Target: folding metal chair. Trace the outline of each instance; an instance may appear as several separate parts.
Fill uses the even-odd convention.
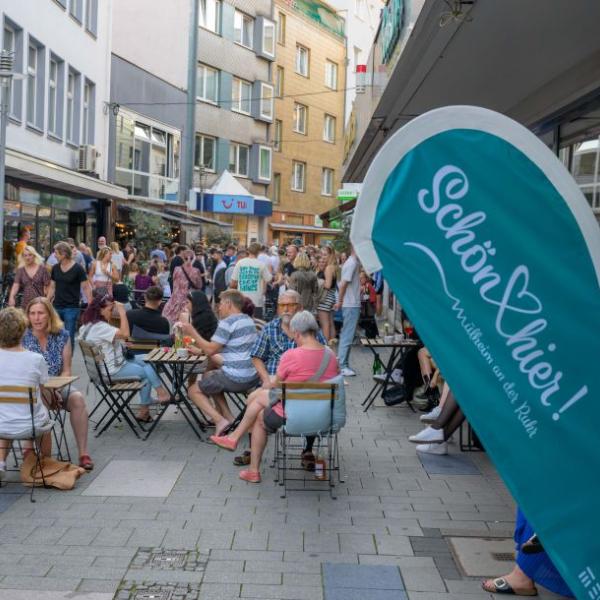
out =
[[[100,436],[114,421],[123,419],[129,426],[139,439],[138,426],[142,431],[146,431],[141,424],[136,426],[136,418],[130,406],[130,402],[137,393],[144,387],[144,383],[137,378],[130,377],[124,378],[111,377],[105,362],[103,354],[100,348],[93,344],[80,340],[79,344],[83,354],[85,366],[90,380],[99,394],[100,399],[90,414],[90,419],[104,403],[107,409],[95,425],[96,437]],[[99,429],[105,420],[104,425]]]
[[[288,471],[305,471],[300,467],[289,466],[290,461],[300,461],[300,454],[303,444],[291,444],[292,439],[303,439],[309,436],[314,436],[319,440],[318,449],[323,445],[327,451],[327,468],[326,479],[332,500],[336,498],[334,490],[334,471],[338,472],[338,482],[341,482],[337,431],[334,427],[333,413],[338,384],[325,383],[301,382],[303,383],[282,383],[282,405],[286,416],[284,425],[276,432],[275,447],[275,463],[277,470],[277,481],[284,489],[281,497],[285,498],[288,490],[287,481],[300,481],[306,484],[306,477],[292,478],[288,476]],[[305,486],[301,488],[290,488],[290,491],[323,491],[323,488]],[[293,458],[289,456],[289,449],[299,450]]]
[[[53,428],[54,422],[50,421],[49,426],[41,430],[36,430],[35,422],[34,407],[37,402],[37,394],[38,390],[36,387],[20,386],[2,385],[0,388],[0,404],[29,404],[31,419],[31,434],[26,436],[21,435],[16,436],[5,434],[1,434],[2,439],[25,441],[30,441],[33,443],[36,460],[36,469],[41,472],[43,486],[46,487],[43,470],[41,464],[41,450],[39,438]],[[30,501],[35,502],[33,495],[35,486],[31,486]],[[0,487],[2,482],[0,480]]]

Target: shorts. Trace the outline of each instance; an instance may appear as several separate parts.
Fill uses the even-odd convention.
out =
[[[263,421],[265,429],[269,434],[275,433],[285,422],[285,419],[274,411],[272,407],[266,407],[263,412]]]
[[[231,379],[224,373],[222,369],[217,369],[204,374],[202,378],[198,383],[199,389],[206,395],[211,395],[226,392],[231,392],[235,393],[248,391],[256,387],[259,383],[259,377],[247,382],[237,382]]]

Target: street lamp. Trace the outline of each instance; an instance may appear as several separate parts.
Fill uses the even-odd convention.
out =
[[[4,257],[3,253],[4,247],[4,209],[5,187],[5,168],[6,146],[6,134],[7,122],[9,111],[9,102],[13,76],[13,68],[14,56],[13,52],[3,49],[0,53],[0,285],[3,281],[4,267],[3,261]]]

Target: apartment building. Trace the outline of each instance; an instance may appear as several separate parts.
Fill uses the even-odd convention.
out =
[[[326,4],[317,0],[275,0],[276,39],[275,90],[275,120],[273,126],[273,178],[270,188],[270,196],[273,202],[273,217],[270,224],[270,238],[282,244],[294,239],[301,239],[306,243],[320,243],[336,235],[336,230],[324,228],[315,216],[336,206],[336,192],[340,185],[343,151],[346,45],[344,30],[344,19]]]
[[[275,33],[271,0],[236,0],[230,3],[218,0],[199,0],[196,126],[196,148],[194,160],[194,186],[197,193],[193,208],[196,214],[231,224],[233,237],[243,245],[255,240],[267,240],[267,221],[272,212],[271,203],[267,196],[268,187],[272,179],[272,148],[268,138],[274,117],[272,66],[276,54]]]
[[[13,53],[15,76],[12,83],[7,134],[5,210],[3,215],[5,230],[5,259],[11,267],[14,262],[14,244],[21,229],[27,227],[31,233],[31,242],[43,255],[49,255],[55,242],[68,236],[91,244],[110,227],[110,206],[112,200],[126,197],[124,189],[108,183],[106,154],[108,130],[108,118],[105,108],[109,93],[111,18],[111,0],[23,0],[17,2],[1,0],[2,48]]]

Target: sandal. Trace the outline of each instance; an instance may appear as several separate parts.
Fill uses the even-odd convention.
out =
[[[135,417],[136,421],[140,422],[141,423],[149,423],[153,422],[153,420],[152,416],[148,414],[144,416],[140,415],[136,415]]]
[[[301,464],[303,469],[310,472],[315,472],[315,459],[314,454],[310,451],[303,451],[301,457]]]
[[[250,451],[246,451],[241,455],[237,456],[234,458],[233,463],[235,466],[246,466],[250,464],[251,460],[251,453]]]
[[[492,593],[525,596],[534,596],[538,595],[537,587],[529,588],[514,588],[508,583],[504,577],[494,579],[486,580],[482,582],[482,588],[486,591]],[[492,587],[486,586],[490,581]]]
[[[83,468],[87,471],[92,471],[94,467],[94,463],[89,455],[81,455],[80,457],[79,466]]]

